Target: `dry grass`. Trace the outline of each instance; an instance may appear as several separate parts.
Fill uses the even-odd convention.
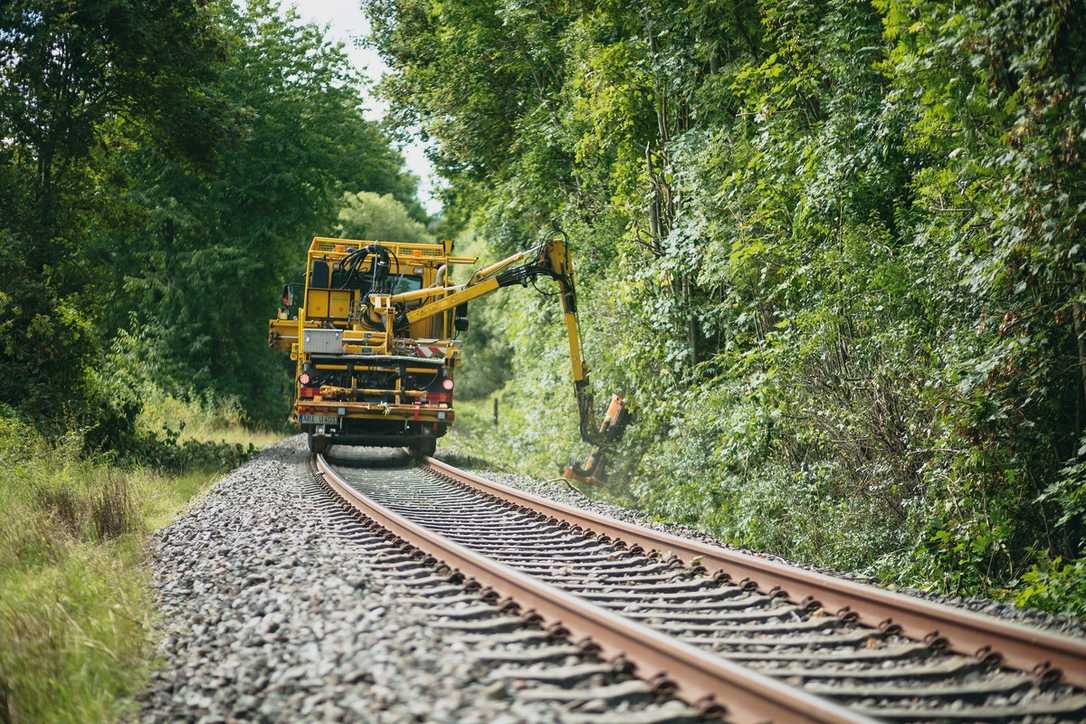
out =
[[[51,516],[56,525],[70,536],[78,537],[80,533],[84,516],[84,507],[83,502],[73,489],[66,487],[41,487],[34,490],[35,502],[42,511]]]
[[[142,525],[136,505],[130,493],[127,479],[110,471],[106,484],[102,486],[97,496],[93,498],[90,513],[90,518],[98,541],[107,541],[139,529]]]

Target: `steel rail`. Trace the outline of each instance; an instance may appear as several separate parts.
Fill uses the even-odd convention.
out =
[[[349,505],[423,552],[517,603],[526,614],[537,616],[593,643],[605,657],[621,657],[635,666],[638,675],[650,681],[674,683],[679,697],[699,706],[720,705],[732,722],[871,722],[865,716],[660,633],[475,552],[384,507],[348,484],[320,454],[315,459],[316,469],[327,485]]]
[[[561,504],[469,473],[429,456],[424,462],[433,471],[479,491],[532,510],[546,516],[643,549],[673,555],[689,564],[699,564],[711,572],[723,572],[738,581],[748,579],[764,590],[781,590],[797,601],[811,600],[840,615],[855,615],[862,623],[882,629],[896,625],[907,636],[931,642],[941,639],[957,652],[981,658],[998,656],[1005,665],[1041,676],[1058,677],[1073,685],[1086,688],[1086,641],[1069,637],[871,586],[648,529]]]

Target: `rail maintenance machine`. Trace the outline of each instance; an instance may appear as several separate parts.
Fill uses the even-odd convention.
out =
[[[377,242],[315,237],[308,251],[304,284],[286,285],[276,319],[269,322],[269,345],[288,353],[296,363],[293,417],[307,434],[310,451],[323,454],[330,445],[405,446],[416,456],[433,455],[437,442],[456,418],[453,407],[454,374],[463,354],[458,334],[468,328],[467,303],[514,284],[527,285],[541,275],[556,280],[567,333],[581,438],[596,448],[584,463],[566,466],[563,475],[586,483],[600,479],[606,446],[620,438],[627,420],[623,397],[613,395],[601,425],[595,427],[593,397],[580,343],[573,272],[566,241],[558,239],[539,244],[477,271],[464,284],[452,284],[450,269],[455,264],[475,264],[477,258],[453,256],[451,240],[440,243]]]

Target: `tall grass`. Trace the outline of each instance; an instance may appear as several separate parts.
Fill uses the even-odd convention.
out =
[[[148,614],[147,587],[139,567],[141,534],[144,528],[133,489],[139,473],[123,474],[97,462],[80,458],[81,439],[71,434],[49,445],[25,425],[8,418],[0,418],[0,462],[5,472],[5,484],[0,487],[0,692],[0,721],[102,721],[122,713],[112,703],[135,686],[144,672],[138,662],[146,658]]]
[[[177,475],[129,463],[120,468],[104,457],[86,458],[81,435],[74,433],[47,442],[29,426],[0,412],[0,467],[5,473],[0,489],[0,722],[68,721],[73,722],[116,721],[132,712],[132,697],[144,683],[154,652],[153,628],[154,602],[144,548],[149,531],[169,522],[186,503],[207,488],[220,471],[204,457],[191,456],[193,463]],[[203,442],[215,439],[247,444],[268,442],[274,436],[254,437],[233,420],[213,420],[222,410],[178,403],[167,397],[148,401],[143,426],[166,420],[185,423],[188,440]]]
[[[176,431],[178,442],[194,441],[263,446],[282,438],[282,432],[252,429],[248,426],[242,406],[236,398],[186,400],[150,385],[143,393],[143,407],[137,419],[137,431],[159,435],[169,431]]]
[[[67,544],[53,549],[47,563],[6,571],[0,579],[0,685],[4,690],[0,719],[12,722],[49,721],[115,721],[131,708],[126,702],[143,680],[154,648],[149,634],[152,611],[147,579],[140,566],[140,544],[129,539],[103,546]]]

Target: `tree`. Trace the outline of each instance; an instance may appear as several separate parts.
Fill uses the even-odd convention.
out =
[[[288,401],[280,360],[266,348],[265,331],[282,279],[297,273],[310,236],[333,233],[340,196],[348,189],[390,194],[417,216],[416,182],[382,130],[363,116],[362,83],[342,48],[275,2],[250,1],[242,11],[232,1],[120,3],[109,1],[20,0],[0,5],[0,253],[6,274],[0,284],[0,370],[9,380],[0,397],[43,423],[97,425],[103,430],[124,428],[136,412],[131,399],[115,400],[97,382],[108,376],[102,351],[122,327],[140,326],[137,338],[155,347],[155,381],[173,392],[240,397],[253,421],[280,422]]]
[[[1082,235],[1086,221],[1086,11],[1081,3],[1006,0],[962,5],[916,0],[804,3],[767,0],[579,4],[502,3],[485,0],[372,0],[373,43],[393,70],[382,86],[396,117],[421,126],[448,181],[446,220],[477,232],[497,255],[561,228],[575,249],[586,352],[596,381],[628,392],[640,407],[623,452],[638,504],[707,525],[732,541],[840,567],[862,566],[900,580],[983,591],[1011,584],[1033,561],[1081,556],[1086,536],[1086,326]],[[511,296],[493,301],[496,349],[507,346],[517,427],[501,431],[513,459],[541,468],[574,430],[537,413],[564,404],[553,370],[560,341],[534,299]],[[1086,564],[1082,559],[1059,574],[1034,580],[1069,579]]]
[[[266,347],[266,319],[273,314],[280,284],[300,269],[311,236],[333,234],[339,200],[346,189],[363,189],[395,196],[399,203],[415,204],[415,179],[402,171],[403,161],[377,126],[362,116],[361,80],[341,45],[331,44],[317,26],[301,22],[295,10],[285,10],[275,1],[248,2],[242,11],[227,1],[214,6],[214,17],[228,50],[210,93],[222,100],[218,111],[231,132],[212,148],[210,165],[199,166],[174,158],[155,145],[141,143],[110,156],[107,165],[124,186],[136,224],[122,244],[128,257],[115,281],[116,294],[129,300],[118,308],[135,309],[165,349],[160,356],[170,365],[163,382],[183,389],[189,387],[238,397],[253,420],[273,423],[282,421],[289,401],[281,360]]]
[[[84,375],[100,349],[94,327],[104,260],[83,254],[84,231],[105,210],[99,202],[89,159],[103,139],[103,128],[114,119],[125,118],[172,155],[196,163],[206,160],[210,144],[222,130],[210,121],[213,104],[200,88],[214,76],[214,59],[222,49],[207,13],[195,2],[118,3],[105,0],[72,3],[59,0],[18,0],[0,5],[0,220],[5,273],[0,285],[0,328],[4,329],[0,371],[8,381],[0,399],[42,420],[56,421],[68,416],[97,418],[102,406]]]
[[[343,238],[363,240],[378,240],[416,242],[431,242],[433,238],[422,224],[410,217],[409,213],[403,204],[390,194],[381,195],[376,193],[363,191],[356,193],[345,193],[342,198],[342,205],[338,214],[337,235]]]

